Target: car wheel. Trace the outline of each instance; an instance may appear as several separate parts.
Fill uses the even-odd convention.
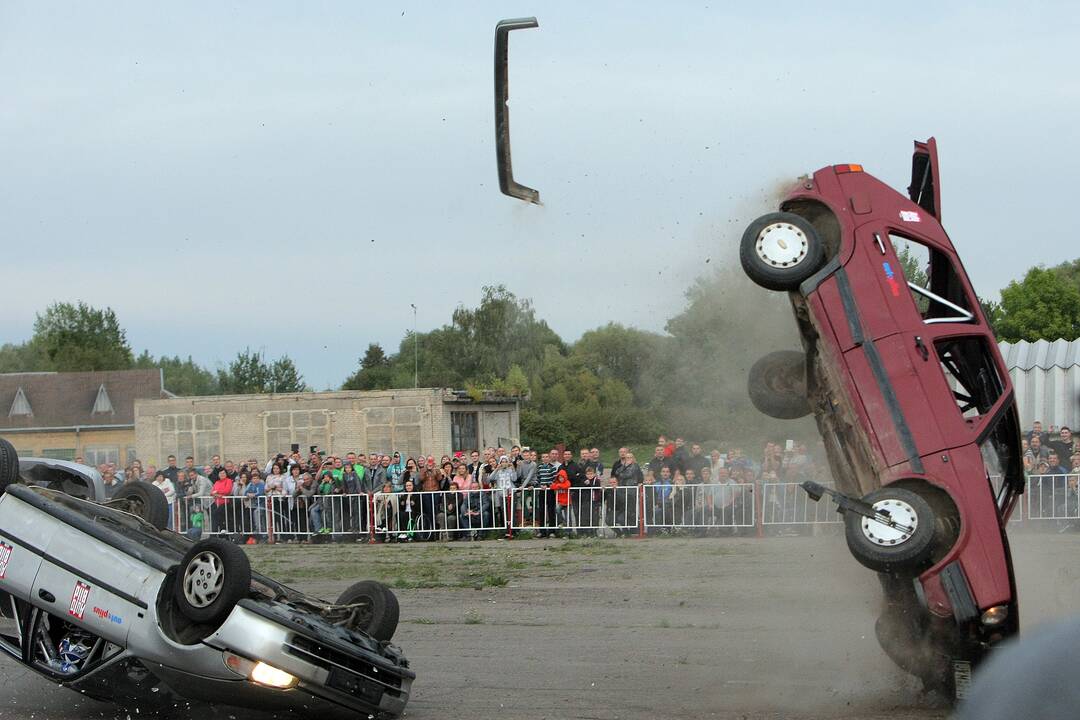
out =
[[[789,212],[777,212],[760,217],[748,226],[743,235],[740,246],[740,261],[747,276],[757,284],[770,290],[785,291],[797,290],[800,284],[811,276],[823,265],[825,258],[824,246],[813,226],[803,217]]]
[[[399,605],[395,594],[385,585],[376,581],[366,580],[354,584],[342,592],[337,601],[337,605],[357,605],[356,615],[350,626],[363,631],[377,640],[388,641],[392,639],[399,621]]]
[[[0,438],[0,494],[1,496],[9,485],[16,483],[19,475],[19,464],[17,454],[15,449],[7,439]]]
[[[861,499],[880,512],[888,512],[892,519],[909,529],[896,528],[850,511],[845,513],[845,535],[849,549],[859,562],[872,570],[894,574],[913,575],[929,561],[934,548],[936,522],[933,510],[927,501],[915,492],[902,488],[886,487],[870,493]]]
[[[211,538],[195,543],[186,553],[179,566],[174,587],[174,598],[180,612],[192,622],[216,625],[225,619],[239,600],[246,596],[250,589],[251,573],[249,561],[243,550],[236,545],[220,538]]]
[[[122,485],[113,496],[111,502],[126,501],[127,505],[127,511],[141,518],[160,530],[167,529],[169,517],[169,505],[163,492],[153,484],[142,481],[134,481]]]
[[[806,396],[805,366],[806,361],[804,352],[794,351],[777,351],[760,358],[751,368],[748,378],[748,393],[753,404],[760,412],[771,417],[781,419],[796,419],[811,413],[811,408]]]

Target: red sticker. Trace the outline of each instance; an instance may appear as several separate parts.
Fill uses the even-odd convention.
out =
[[[0,542],[0,580],[5,578],[8,565],[13,550],[12,546],[2,542]]]
[[[74,589],[69,608],[69,614],[80,620],[82,620],[91,588],[90,586],[78,580]]]

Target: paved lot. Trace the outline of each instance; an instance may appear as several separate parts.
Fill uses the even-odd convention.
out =
[[[917,691],[917,683],[896,670],[879,650],[872,633],[879,600],[878,582],[849,557],[840,536],[797,538],[662,538],[643,540],[528,541],[374,546],[281,546],[253,548],[254,566],[312,593],[332,598],[355,579],[375,576],[398,587],[403,619],[397,637],[419,675],[407,716],[418,720],[463,717],[478,719],[588,718],[630,720],[652,718],[886,718],[894,720],[946,717]],[[1013,539],[1025,626],[1080,610],[1080,535],[1019,535]],[[0,702],[0,720],[127,717],[32,676],[6,660],[0,660],[5,692]]]

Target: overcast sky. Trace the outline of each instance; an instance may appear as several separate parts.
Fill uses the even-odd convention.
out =
[[[115,308],[135,351],[185,355],[213,368],[246,346],[291,355],[316,389],[340,385],[370,341],[394,351],[417,306],[421,331],[445,324],[454,305],[476,305],[484,284],[506,283],[569,341],[608,320],[655,330],[683,306],[682,290],[706,264],[732,263],[738,236],[780,182],[831,163],[856,162],[900,190],[909,182],[911,140],[938,137],[944,222],[981,296],[991,296],[1034,263],[1053,264],[1080,256],[1080,246],[1067,219],[1080,169],[1080,82],[1075,54],[1080,14],[1076,3],[956,3],[949,9],[907,4],[771,2],[736,11],[724,3],[223,3],[0,3],[0,242],[3,291],[0,343],[27,340],[36,314],[53,301],[81,301]],[[517,180],[541,190],[542,208],[499,195],[495,173],[492,98],[493,26],[500,18],[537,14],[541,28],[511,35],[511,82],[514,165]]]

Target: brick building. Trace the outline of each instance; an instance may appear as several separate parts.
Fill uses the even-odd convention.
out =
[[[81,457],[90,465],[112,462],[122,467],[136,456],[134,407],[136,399],[158,399],[171,396],[163,387],[162,372],[158,369],[141,370],[63,373],[48,372],[0,374],[0,414],[0,435],[10,440],[22,457],[34,456],[70,460]]]
[[[520,434],[518,399],[489,398],[477,403],[459,391],[426,388],[377,391],[353,391],[260,395],[189,397],[138,401],[134,410],[137,456],[146,462],[161,466],[170,453],[181,459],[191,454],[200,465],[216,454],[229,459],[265,459],[279,452],[287,453],[293,443],[305,451],[314,444],[330,453],[400,451],[406,456],[422,453],[438,456],[448,452],[512,443]]]

